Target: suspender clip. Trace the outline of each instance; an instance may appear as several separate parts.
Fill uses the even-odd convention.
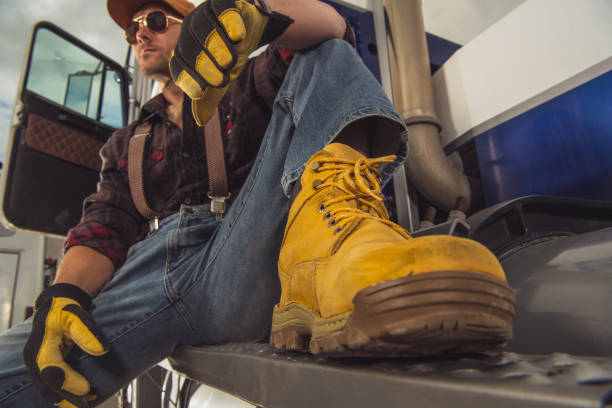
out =
[[[223,215],[226,211],[227,207],[226,202],[230,197],[231,193],[226,196],[212,196],[209,191],[208,196],[211,200],[210,205],[210,209],[211,213],[215,214],[216,218],[218,221],[222,219]]]

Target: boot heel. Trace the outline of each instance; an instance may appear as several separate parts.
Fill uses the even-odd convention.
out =
[[[318,336],[315,328],[310,344],[310,351],[316,354],[345,355],[427,355],[431,354],[476,352],[500,348],[511,338],[515,311],[515,301],[511,288],[503,281],[493,276],[479,272],[459,271],[440,271],[408,276],[376,284],[358,292],[353,301],[354,307],[344,326],[338,331]],[[325,323],[317,320],[314,325]]]
[[[272,327],[269,342],[275,347],[284,350],[308,351],[312,327],[315,317],[308,309],[296,303],[292,303],[284,307],[275,307],[273,312]]]

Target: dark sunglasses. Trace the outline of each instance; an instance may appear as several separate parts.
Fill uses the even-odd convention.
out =
[[[152,11],[150,13],[137,17],[129,24],[125,30],[125,38],[129,44],[137,44],[136,36],[141,24],[155,32],[161,33],[165,31],[171,22],[182,23],[183,20],[166,14],[161,11]]]

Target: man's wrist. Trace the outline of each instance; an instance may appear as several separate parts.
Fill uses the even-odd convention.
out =
[[[64,297],[72,299],[79,303],[82,308],[88,310],[91,304],[91,298],[87,292],[75,285],[67,283],[56,283],[44,290],[38,297],[35,304],[35,309],[39,309],[45,305],[50,300],[55,297]]]

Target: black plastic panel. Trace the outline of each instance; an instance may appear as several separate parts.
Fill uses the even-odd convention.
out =
[[[82,210],[82,201],[86,196],[95,191],[98,178],[98,173],[29,149],[24,143],[13,144],[13,152],[9,176],[3,204],[5,216],[11,223],[19,228],[61,235],[65,235],[69,229],[78,223]]]
[[[505,257],[502,262],[509,284],[514,290],[517,302],[513,339],[509,343],[508,348],[517,352],[534,354],[555,351],[588,356],[612,356],[612,227],[601,230],[565,237],[530,242],[519,250]]]
[[[503,258],[532,241],[544,239],[550,237],[568,236],[593,231],[604,228],[612,227],[612,202],[607,202],[548,196],[528,196],[501,203],[481,211],[471,216],[467,220],[470,227],[469,237],[485,245],[499,257]]]

